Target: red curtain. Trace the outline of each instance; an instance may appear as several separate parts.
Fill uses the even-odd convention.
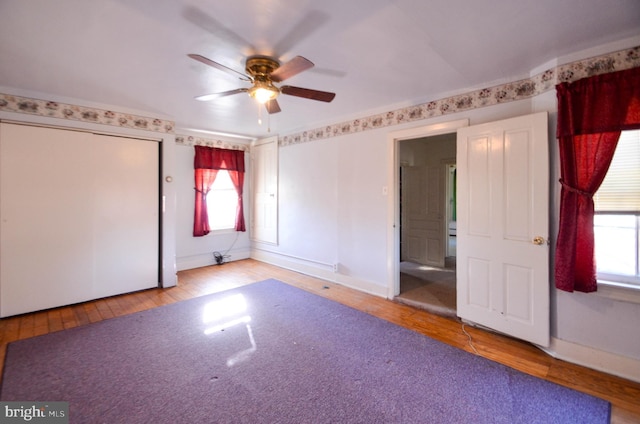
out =
[[[210,232],[207,207],[206,197],[212,186],[215,180],[218,170],[197,168],[199,169],[195,169],[195,205],[193,237],[204,236]]]
[[[238,202],[236,216],[235,231],[246,231],[244,219],[243,204],[242,200],[245,168],[244,163],[244,152],[239,150],[234,150],[214,148],[202,146],[195,146],[194,171],[195,169],[195,201],[194,224],[193,233],[194,237],[203,236],[210,232],[207,209],[206,197],[215,180],[218,170],[227,170],[238,194]]]
[[[233,184],[235,188],[238,195],[238,203],[236,213],[236,220],[235,231],[246,231],[244,218],[243,207],[243,192],[244,176],[244,172],[234,171],[228,171]]]
[[[594,205],[592,197],[604,179],[612,159],[621,131],[640,128],[640,67],[628,70],[586,78],[572,83],[562,83],[557,86],[558,108],[557,134],[559,145],[562,189],[561,193],[560,218],[555,259],[555,283],[558,290],[592,292],[597,290],[596,267],[594,253],[594,234],[593,229]]]

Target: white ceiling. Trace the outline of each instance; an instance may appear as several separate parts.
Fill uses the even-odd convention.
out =
[[[595,46],[640,35],[640,0],[202,0],[0,0],[0,87],[124,108],[174,120],[178,129],[197,129],[255,136],[267,136],[266,111],[262,111],[263,125],[258,124],[259,106],[244,93],[207,102],[195,101],[194,96],[250,86],[245,82],[188,58],[187,53],[197,53],[244,73],[244,59],[251,54],[271,55],[285,62],[298,54],[309,59],[317,66],[285,81],[289,85],[335,92],[337,97],[331,104],[282,95],[278,99],[283,112],[270,116],[271,132],[281,134],[420,103],[481,85],[527,76],[531,70],[555,58]]]

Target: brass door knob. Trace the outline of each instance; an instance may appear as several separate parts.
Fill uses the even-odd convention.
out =
[[[535,238],[534,236],[533,243],[536,245],[543,245],[545,240],[544,239],[544,238],[540,236],[536,236]]]

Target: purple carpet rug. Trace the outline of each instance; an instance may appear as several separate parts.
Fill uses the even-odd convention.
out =
[[[68,401],[70,423],[475,423],[609,423],[610,403],[524,374],[337,303],[274,280],[268,280],[237,289],[185,301],[130,315],[11,343],[7,349],[0,401]]]

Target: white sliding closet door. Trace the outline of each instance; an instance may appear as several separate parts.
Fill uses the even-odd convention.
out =
[[[157,286],[159,265],[159,163],[158,142],[99,135],[84,132],[1,123],[0,131],[0,316],[9,316]]]
[[[151,141],[101,135],[94,136],[95,142],[94,156],[98,164],[95,170],[93,199],[94,215],[92,222],[94,250],[97,254],[94,259],[94,297],[103,297],[158,286],[159,256],[159,143]]]

